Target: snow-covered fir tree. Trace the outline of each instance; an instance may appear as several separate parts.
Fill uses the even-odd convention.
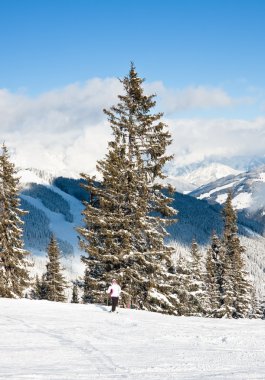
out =
[[[25,212],[20,209],[19,190],[19,178],[16,177],[17,172],[13,163],[11,163],[7,148],[3,143],[2,152],[0,156],[0,279],[0,296],[14,298],[23,296],[23,292],[29,284],[29,275],[28,270],[29,266],[28,257],[28,253],[23,247],[23,232],[22,227],[23,223],[21,219]]]
[[[259,302],[261,303],[260,304],[261,316],[262,319],[265,319],[265,301],[263,300]]]
[[[190,285],[191,269],[188,262],[187,258],[180,254],[177,260],[174,268],[174,272],[175,276],[172,276],[171,280],[171,284],[173,288],[172,293],[176,298],[176,311],[178,315],[186,316],[190,315],[189,303],[190,295]]]
[[[34,281],[33,286],[30,292],[30,298],[33,299],[41,299],[40,296],[40,280],[38,275],[36,275],[35,279],[35,283]]]
[[[243,256],[245,251],[244,247],[241,246],[238,235],[237,218],[236,213],[232,206],[232,195],[229,191],[223,212],[224,218],[224,224],[223,243],[225,251],[222,268],[222,289],[223,297],[222,306],[220,310],[222,315],[229,318],[241,318],[249,316],[252,308],[252,286],[249,281],[248,274],[245,269],[245,265]]]
[[[84,280],[82,285],[83,291],[82,299],[83,303],[93,303],[94,299],[92,296],[92,292],[90,288],[90,282],[91,284],[90,277],[90,276],[88,268],[86,268],[85,271],[84,276]],[[104,299],[103,297],[102,300]]]
[[[45,275],[45,284],[46,292],[45,299],[52,301],[60,302],[64,302],[66,299],[65,292],[66,286],[67,288],[67,283],[64,277],[60,263],[60,252],[58,244],[54,235],[51,236],[50,242],[47,248],[48,260],[46,267],[47,269]]]
[[[40,279],[38,275],[36,275],[35,280],[32,291],[31,292],[31,298],[34,299],[42,300],[43,299],[47,299],[47,289],[46,274],[42,274],[41,279]]]
[[[199,249],[197,242],[193,239],[191,246],[191,255],[190,270],[189,293],[189,298],[188,302],[189,306],[189,315],[198,316],[202,316],[205,314],[207,302],[207,295],[205,283],[204,278],[205,276],[203,268],[204,266],[202,254]]]
[[[212,235],[211,246],[207,249],[206,260],[206,269],[205,280],[208,297],[207,296],[208,301],[206,315],[212,317],[220,317],[220,308],[222,304],[223,284],[222,272],[222,268],[224,253],[224,248],[218,236],[214,231]]]
[[[79,303],[78,291],[78,287],[76,283],[73,284],[72,292],[72,296],[71,303]]]
[[[90,202],[85,203],[84,218],[85,226],[78,229],[82,238],[80,244],[81,248],[89,255],[82,258],[87,267],[85,282],[89,292],[85,297],[91,302],[104,302],[106,288],[113,277],[119,281],[123,290],[123,303],[131,302],[134,307],[163,312],[174,313],[174,299],[170,299],[172,287],[168,278],[168,271],[171,266],[171,255],[174,249],[164,243],[164,238],[167,234],[165,227],[172,222],[172,218],[176,212],[170,205],[171,199],[163,189],[162,180],[164,176],[162,172],[163,166],[173,157],[166,155],[166,149],[171,142],[171,138],[166,126],[161,120],[162,113],[151,113],[151,109],[155,106],[154,95],[148,96],[144,94],[142,85],[143,81],[137,74],[133,63],[128,74],[120,81],[123,85],[124,93],[120,95],[118,104],[105,111],[113,133],[113,140],[109,143],[108,152],[103,160],[98,162],[97,169],[102,179],[101,185],[95,184],[95,178],[82,174],[87,183],[85,187],[90,193]],[[169,191],[173,190],[168,186]]]
[[[263,317],[263,310],[262,303],[258,296],[257,295],[256,289],[253,287],[252,286],[251,302],[251,306],[249,316],[249,318],[258,319],[262,319]]]

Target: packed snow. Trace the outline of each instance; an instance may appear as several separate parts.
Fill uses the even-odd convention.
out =
[[[105,379],[152,380],[233,379],[237,380],[264,379],[265,369],[265,358],[264,343],[265,325],[263,320],[242,320],[208,319],[196,317],[177,317],[127,309],[120,309],[118,314],[109,313],[107,306],[55,303],[47,301],[20,300],[2,299],[0,301],[0,379],[31,380],[66,380],[81,379],[88,380]]]

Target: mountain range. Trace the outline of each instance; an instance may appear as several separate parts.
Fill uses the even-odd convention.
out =
[[[235,175],[230,175],[204,185],[193,191],[189,194],[200,200],[205,200],[211,204],[222,204],[225,202],[228,192],[231,192],[233,200],[232,203],[240,216],[252,222],[251,228],[262,235],[265,233],[265,165],[263,165],[247,172],[246,172]]]
[[[195,162],[188,165],[179,165],[176,160],[171,161],[166,168],[166,173],[170,182],[175,186],[177,191],[186,193],[196,189],[201,186],[225,177],[229,175],[235,175],[246,172],[252,171],[265,164],[265,156],[234,156],[229,158],[221,157],[210,157],[201,161]]]
[[[265,202],[261,196],[265,190],[265,165],[245,173],[235,173],[203,185],[187,194],[175,192],[173,198],[172,206],[178,210],[178,221],[169,227],[167,241],[176,246],[176,253],[187,254],[193,238],[204,248],[209,243],[213,230],[220,234],[223,227],[222,214],[222,203],[226,200],[227,192],[231,189],[233,196],[233,204],[238,209],[239,232],[242,240],[247,248],[248,268],[259,288],[259,292],[265,296],[264,280],[265,264]],[[21,189],[20,193],[21,201],[21,208],[29,212],[24,217],[24,236],[25,246],[32,254],[37,267],[37,271],[41,272],[45,264],[46,248],[53,233],[57,238],[64,261],[64,265],[70,273],[67,277],[72,278],[83,272],[83,268],[80,262],[80,257],[83,253],[79,248],[76,227],[82,225],[82,211],[84,207],[82,202],[89,199],[89,195],[80,185],[83,180],[63,177],[56,177],[46,172],[31,168],[19,170]],[[210,175],[214,166],[210,165]],[[206,173],[205,166],[201,172]],[[200,172],[197,167],[196,175]]]
[[[77,235],[75,229],[78,226],[82,225],[82,220],[83,200],[89,200],[89,195],[80,185],[83,180],[61,177],[54,177],[48,173],[34,169],[25,169],[20,171],[20,176],[21,190],[20,195],[22,208],[28,211],[24,218],[25,223],[24,230],[24,236],[26,247],[34,252],[45,251],[52,232],[56,235],[61,249],[64,255],[72,255],[79,251]],[[169,235],[168,240],[173,240],[188,246],[194,237],[201,244],[206,244],[209,240],[212,229],[221,232],[222,228],[222,224],[221,207],[217,204],[211,204],[206,201],[198,199],[191,195],[175,192],[173,196],[172,206],[178,211],[178,221],[168,228]],[[244,230],[243,224],[240,229]]]

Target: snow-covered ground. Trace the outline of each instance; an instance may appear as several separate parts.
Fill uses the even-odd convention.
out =
[[[265,378],[265,353],[264,346],[265,324],[263,320],[225,320],[166,316],[160,314],[124,309],[120,309],[118,314],[107,313],[107,307],[87,305],[54,303],[46,301],[18,300],[0,299],[0,379],[69,380],[81,379],[90,380],[98,379],[161,380],[225,379],[256,380]]]

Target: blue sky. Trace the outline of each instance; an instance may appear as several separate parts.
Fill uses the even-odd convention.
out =
[[[265,86],[264,68],[265,2],[261,0],[199,0],[137,0],[131,1],[113,0],[0,0],[0,46],[1,50],[0,71],[0,86],[13,90],[25,87],[29,93],[37,93],[78,81],[82,81],[95,76],[101,77],[122,76],[127,72],[130,60],[134,61],[141,74],[151,81],[161,80],[169,87],[182,87],[188,85],[200,85],[225,86],[234,94],[239,94],[243,82],[253,86]]]
[[[100,136],[104,135],[102,108],[113,104],[120,89],[113,78],[122,77],[128,72],[130,61],[134,61],[140,75],[145,77],[148,89],[158,94],[158,103],[168,120],[176,141],[173,149],[180,155],[184,152],[191,152],[188,162],[199,160],[212,154],[205,141],[198,145],[197,135],[206,133],[209,138],[208,146],[216,136],[211,130],[221,130],[220,147],[216,146],[215,150],[224,155],[261,153],[265,127],[265,80],[264,71],[265,1],[257,0],[100,0],[0,0],[0,127],[5,138],[12,145],[15,152],[19,151],[20,140],[15,141],[17,135],[36,134],[36,156],[39,152],[51,149],[53,140],[65,140],[64,146],[54,142],[53,151],[65,160],[67,148],[71,150],[72,134],[66,142],[66,135],[60,138],[60,131],[74,129],[76,139],[84,140],[89,128],[102,128]],[[243,138],[248,139],[250,134],[258,137],[251,144],[258,147],[255,152],[246,148]],[[242,131],[233,136],[236,148],[234,153],[231,146],[225,150],[233,129]],[[50,137],[43,137],[39,132],[40,126],[50,131]],[[179,124],[186,127],[187,135],[179,135]],[[95,147],[88,146],[95,156],[100,152]],[[39,140],[46,140],[46,145],[39,146]],[[27,162],[25,153],[19,160]],[[41,155],[40,162],[47,160]]]

